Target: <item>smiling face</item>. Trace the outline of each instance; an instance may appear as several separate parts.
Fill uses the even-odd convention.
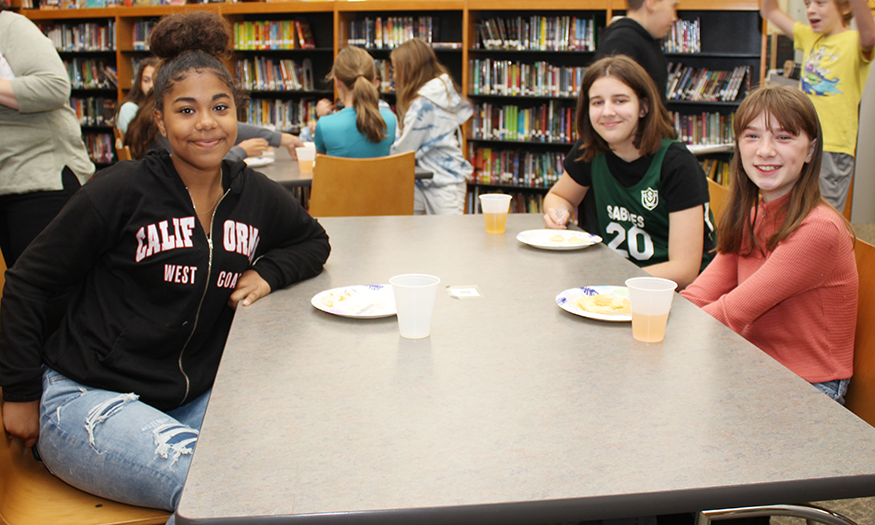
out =
[[[834,0],[805,0],[806,12],[810,25],[815,32],[829,36],[844,31],[846,27],[843,20],[843,15]]]
[[[143,95],[148,94],[152,90],[153,84],[153,78],[155,70],[154,66],[146,66],[142,73],[141,84],[141,88]]]
[[[174,84],[171,90],[164,93],[163,110],[155,110],[155,119],[161,134],[167,138],[172,148],[172,159],[177,170],[181,174],[194,170],[203,171],[214,171],[219,169],[223,158],[235,143],[237,135],[236,109],[232,91],[223,81],[210,71],[200,72],[192,71],[186,78]]]
[[[762,113],[750,122],[738,139],[739,152],[745,172],[752,182],[759,188],[764,202],[770,202],[790,193],[800,177],[804,164],[812,160],[814,148],[814,143],[807,133],[801,130],[798,135],[783,129],[777,119]]]
[[[604,76],[594,81],[589,90],[589,116],[593,128],[618,156],[627,160],[631,156],[637,155],[638,151],[633,143],[640,119],[646,114],[647,108],[642,106],[638,97],[632,88],[613,76]]]

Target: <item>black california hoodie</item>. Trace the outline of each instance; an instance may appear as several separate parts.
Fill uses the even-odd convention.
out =
[[[253,267],[274,291],[319,273],[330,252],[328,237],[323,228],[283,188],[239,162],[222,164],[224,194],[214,212],[211,241],[197,220],[189,194],[166,152],[151,152],[139,161],[123,162],[103,171],[76,193],[55,220],[34,240],[7,275],[0,312],[0,384],[6,401],[33,401],[41,395],[41,367],[44,363],[77,382],[97,388],[138,394],[143,401],[165,412],[193,400],[212,386],[234,313],[226,303],[241,273]],[[60,329],[44,341],[45,306],[51,297],[72,287],[71,299]]]

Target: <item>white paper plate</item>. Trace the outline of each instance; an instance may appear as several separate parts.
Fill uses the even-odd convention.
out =
[[[344,317],[366,319],[387,317],[396,315],[396,309],[392,287],[388,284],[378,284],[376,285],[357,285],[337,288],[320,292],[311,299],[311,303],[315,308],[328,313]]]
[[[275,162],[275,158],[271,157],[259,156],[261,157],[246,157],[245,161],[248,167],[253,168],[266,166]]]
[[[555,299],[558,306],[567,311],[573,314],[593,319],[606,321],[619,322],[631,322],[631,314],[608,314],[592,312],[581,309],[575,302],[583,296],[602,295],[611,295],[616,297],[628,299],[629,295],[626,287],[598,285],[568,289],[558,294]]]
[[[581,249],[603,241],[601,237],[583,231],[544,229],[522,231],[515,237],[521,242],[537,248],[552,250],[572,250]]]

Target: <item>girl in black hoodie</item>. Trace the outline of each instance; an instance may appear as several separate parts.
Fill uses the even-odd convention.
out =
[[[155,119],[161,134],[172,144],[172,153],[152,152],[139,161],[122,162],[102,172],[80,190],[8,272],[0,314],[0,385],[3,391],[3,423],[6,431],[32,445],[38,441],[41,457],[54,474],[82,490],[129,504],[175,510],[236,306],[251,304],[271,291],[319,274],[330,252],[328,237],[320,225],[281,187],[240,163],[221,160],[236,141],[236,92],[232,78],[218,57],[228,51],[231,33],[224,19],[204,11],[164,17],[151,34],[151,50],[162,59],[155,82]],[[72,288],[70,303],[60,329],[46,337],[45,311],[51,297]]]

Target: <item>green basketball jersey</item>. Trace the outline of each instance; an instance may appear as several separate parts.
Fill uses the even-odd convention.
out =
[[[598,219],[604,241],[610,248],[627,258],[639,266],[647,266],[668,261],[669,213],[660,198],[662,163],[667,150],[674,141],[664,138],[660,148],[656,153],[644,177],[634,186],[627,188],[620,184],[609,171],[604,154],[597,155],[591,165],[592,189],[595,199]]]

